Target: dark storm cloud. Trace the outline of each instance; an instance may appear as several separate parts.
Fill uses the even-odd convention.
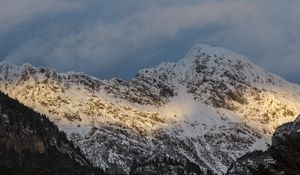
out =
[[[85,1],[55,0],[47,0],[43,1],[33,0],[24,1],[20,0],[7,0],[1,1],[0,11],[0,24],[4,27],[0,28],[1,49],[0,56],[16,63],[28,62],[37,65],[43,65],[52,67],[61,71],[71,70],[88,72],[102,78],[110,78],[114,76],[120,76],[124,78],[130,78],[138,69],[156,65],[163,61],[174,61],[184,56],[190,47],[197,43],[206,43],[227,48],[250,57],[253,61],[270,71],[277,73],[293,81],[300,82],[296,75],[300,73],[298,66],[300,62],[300,35],[298,31],[300,27],[300,5],[298,1],[261,0],[247,1],[238,0],[212,1],[171,1],[145,0],[103,1],[89,0]],[[1,10],[11,8],[15,13],[9,13]],[[25,8],[15,7],[20,3]]]

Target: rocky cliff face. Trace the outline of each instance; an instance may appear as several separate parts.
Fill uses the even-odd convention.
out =
[[[44,116],[39,114],[17,102],[0,93],[0,170],[1,174],[73,174],[85,174],[102,173],[101,171],[94,168],[92,166],[79,149],[74,147],[73,143],[67,140],[66,135],[58,130],[58,128]]]
[[[232,165],[227,174],[230,175],[236,175],[240,174],[251,175],[257,175],[261,174],[268,175],[295,175],[300,174],[300,138],[300,116],[293,122],[287,123],[279,127],[274,134],[272,138],[272,144],[267,151],[258,151],[251,153],[249,153],[238,159],[238,161]]]
[[[53,70],[45,68],[37,68],[27,64],[18,66],[2,63],[0,67],[0,89],[11,97],[16,99],[38,111],[47,115],[51,121],[54,121],[83,152],[93,164],[113,173],[130,173],[135,166],[136,161],[147,164],[146,157],[153,160],[157,157],[168,157],[175,161],[184,160],[198,165],[203,172],[209,171],[223,175],[234,160],[249,151],[257,149],[266,149],[266,143],[270,143],[270,138],[276,127],[287,121],[292,121],[300,111],[300,86],[287,82],[279,77],[264,71],[242,56],[224,49],[211,47],[206,45],[197,45],[188,53],[186,57],[176,63],[164,63],[155,68],[141,70],[131,81],[123,81],[118,79],[102,80],[80,73],[58,73]]]

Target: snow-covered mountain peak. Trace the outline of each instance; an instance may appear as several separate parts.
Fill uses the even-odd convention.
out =
[[[220,59],[224,61],[236,62],[238,61],[247,62],[248,65],[250,62],[247,58],[239,54],[223,48],[210,46],[211,45],[201,44],[197,44],[192,48],[182,60],[187,64],[193,64],[197,59],[209,58],[214,61]],[[202,57],[200,56],[204,55],[207,57]]]
[[[285,122],[293,120],[300,111],[300,86],[287,82],[281,78],[263,70],[244,57],[225,49],[202,45],[197,45],[182,59],[174,63],[164,63],[156,67],[139,71],[131,81],[124,81],[116,78],[111,80],[101,80],[83,73],[70,72],[66,73],[58,73],[51,69],[39,68],[29,65],[16,66],[9,64],[0,64],[0,90],[37,111],[45,114],[53,121],[57,123],[84,152],[94,164],[106,169],[113,170],[116,166],[121,168],[124,173],[128,173],[134,160],[147,161],[149,157],[154,160],[156,156],[165,156],[177,159],[186,159],[196,163],[202,168],[212,170],[220,174],[226,171],[226,167],[236,158],[250,150],[265,148],[265,144],[276,127]],[[112,144],[117,146],[111,148]]]
[[[216,81],[234,81],[238,83],[255,85],[264,84],[269,77],[271,77],[271,74],[267,73],[261,68],[257,66],[253,63],[247,58],[239,54],[233,52],[226,49],[200,44],[193,47],[185,57],[177,63],[177,68],[180,73],[189,72],[188,75],[193,77],[192,74],[201,74],[209,76]]]
[[[164,63],[155,68],[141,70],[138,74],[136,78],[141,79],[141,77],[147,77],[147,79],[162,79],[165,85],[169,82],[174,85],[179,83],[184,84],[197,81],[198,85],[208,82],[219,85],[226,84],[232,89],[235,89],[239,86],[252,86],[260,89],[268,87],[267,85],[274,87],[275,86],[280,86],[287,83],[283,79],[265,71],[253,63],[247,58],[241,55],[222,48],[200,44],[193,47],[184,58],[175,63]]]

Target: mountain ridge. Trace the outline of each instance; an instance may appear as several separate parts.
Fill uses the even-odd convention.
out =
[[[208,169],[219,174],[225,173],[230,164],[238,157],[249,151],[256,149],[266,149],[266,143],[270,143],[270,136],[277,126],[287,121],[292,121],[300,111],[300,91],[299,85],[289,83],[275,75],[265,72],[242,56],[224,49],[216,48],[205,45],[197,45],[181,60],[175,63],[164,63],[155,68],[140,70],[132,80],[126,81],[117,79],[107,80],[102,80],[79,73],[73,73],[59,74],[52,70],[25,65],[25,69],[18,74],[15,66],[0,65],[0,90],[6,92],[12,97],[33,108],[37,111],[44,113],[53,121],[81,148],[93,164],[112,171],[116,168],[123,173],[129,173],[133,160],[141,160],[145,157],[157,156],[178,159],[187,159],[195,163],[204,170]],[[108,154],[108,157],[96,156]],[[99,140],[107,140],[101,144]],[[111,144],[116,146],[110,149]],[[206,155],[209,151],[210,155]]]

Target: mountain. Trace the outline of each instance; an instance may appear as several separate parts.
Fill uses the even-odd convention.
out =
[[[0,90],[29,107],[48,116],[50,120],[56,123],[61,130],[67,133],[68,138],[74,142],[94,165],[100,167],[110,173],[121,173],[128,174],[134,170],[137,162],[144,167],[158,158],[162,159],[166,158],[184,165],[189,164],[197,164],[202,172],[210,172],[220,174],[224,174],[232,163],[239,157],[250,151],[267,149],[266,145],[270,143],[272,134],[279,125],[289,121],[293,121],[300,112],[300,86],[290,83],[275,75],[264,71],[246,58],[240,55],[224,49],[203,45],[195,45],[184,58],[175,63],[164,63],[155,68],[140,70],[131,81],[124,81],[119,79],[103,80],[77,72],[58,73],[51,69],[33,66],[28,64],[17,66],[6,63],[0,64]]]
[[[94,168],[81,152],[80,149],[74,147],[73,143],[69,141],[64,133],[59,131],[57,127],[44,116],[39,114],[1,93],[0,94],[0,170],[1,174],[12,175],[23,174],[21,175],[30,174],[46,174],[61,175],[59,174],[72,175],[91,174],[95,173],[102,174],[104,173]]]
[[[277,129],[272,138],[272,145],[265,151],[258,151],[251,153],[249,153],[238,159],[238,161],[232,165],[227,174],[230,175],[246,174],[249,175],[296,175],[300,174],[300,115],[295,121],[284,124]]]

